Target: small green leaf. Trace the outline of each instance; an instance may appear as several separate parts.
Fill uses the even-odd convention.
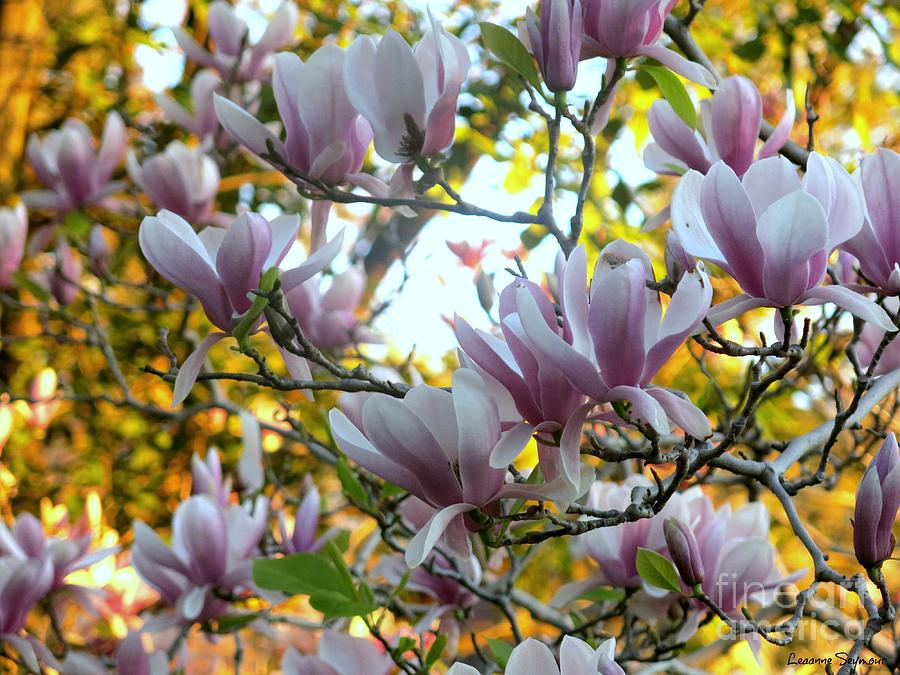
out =
[[[215,621],[213,630],[212,632],[219,634],[225,634],[233,632],[242,628],[253,622],[259,616],[256,612],[248,614],[224,616]]]
[[[335,589],[340,592],[349,597],[356,597],[356,591],[352,574],[341,552],[337,546],[333,541],[327,541],[325,549],[327,554],[331,560],[341,579],[341,586]]]
[[[347,618],[369,614],[377,608],[373,605],[334,591],[324,590],[316,592],[310,596],[310,603],[313,608],[321,612],[327,619],[343,617]]]
[[[487,641],[491,650],[493,657],[497,664],[501,669],[505,669],[508,661],[512,653],[513,649],[509,644],[501,640],[493,638],[487,638]]]
[[[292,594],[310,594],[320,590],[342,590],[346,588],[342,575],[324,555],[304,553],[273,559],[254,559],[253,570],[254,583],[261,588]]]
[[[401,656],[415,647],[416,642],[413,638],[406,636],[399,638],[397,645],[393,650],[397,655]]]
[[[64,228],[65,232],[74,238],[80,238],[86,235],[91,230],[91,222],[87,215],[82,211],[69,211],[66,215],[64,221]]]
[[[641,71],[645,72],[653,78],[665,98],[683,121],[691,128],[696,128],[696,113],[694,104],[684,86],[677,76],[665,67],[656,65],[641,65]]]
[[[480,25],[483,44],[498,60],[522,76],[537,90],[541,91],[541,82],[532,56],[518,38],[506,28],[487,22],[481,22]]]
[[[669,559],[654,551],[644,548],[638,548],[636,566],[638,573],[643,580],[652,585],[662,589],[680,593],[681,589],[678,573],[674,565]]]
[[[627,593],[622,589],[608,588],[604,587],[600,587],[589,590],[578,597],[578,599],[587,600],[594,602],[619,601],[623,599]]]
[[[345,493],[357,504],[364,505],[368,505],[368,496],[364,487],[350,467],[345,458],[342,457],[337,460],[337,474]]]
[[[442,633],[437,635],[435,640],[429,649],[426,656],[425,663],[426,668],[430,667],[438,661],[447,643],[447,636]]]

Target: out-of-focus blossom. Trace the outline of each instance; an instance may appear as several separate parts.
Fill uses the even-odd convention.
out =
[[[470,60],[464,43],[449,33],[432,16],[432,24],[414,51],[397,31],[389,30],[378,42],[369,36],[359,36],[349,48],[344,66],[344,83],[351,103],[371,125],[374,131],[375,150],[386,161],[401,164],[414,161],[417,157],[438,154],[450,147],[454,138],[457,100],[470,66]]]
[[[582,59],[600,56],[611,59],[645,56],[655,59],[673,71],[695,82],[713,88],[717,85],[715,79],[707,69],[657,44],[662,32],[664,21],[676,4],[676,0],[582,0],[584,36],[582,42]]]
[[[284,675],[376,675],[386,675],[394,668],[391,658],[370,641],[330,630],[324,630],[319,641],[317,655],[304,655],[292,648],[287,649],[282,658],[280,666]]]
[[[802,181],[789,161],[779,156],[755,161],[741,179],[722,160],[715,164],[705,176],[692,170],[683,176],[675,190],[672,203],[672,224],[686,253],[715,263],[738,281],[744,293],[713,307],[707,318],[716,326],[754,308],[832,303],[886,330],[896,330],[888,315],[875,303],[850,289],[839,285],[819,286],[824,278],[830,252],[861,231],[864,215],[864,206],[858,189],[846,171],[833,160],[811,152],[806,173]]]
[[[649,124],[655,142],[648,145],[644,153],[644,161],[648,168],[661,174],[680,175],[691,169],[705,174],[719,160],[725,162],[740,177],[752,165],[762,122],[762,99],[755,85],[744,76],[732,76],[722,81],[712,98],[701,101],[702,134],[688,126],[667,101],[658,100],[650,107]],[[757,158],[761,159],[775,155],[788,140],[796,113],[793,95],[788,91],[786,97],[786,110],[770,136],[760,147]]]
[[[126,638],[121,642],[116,653],[116,667],[119,675],[164,675],[168,672],[168,660],[165,653],[159,650],[148,653],[143,644],[140,633],[130,632]]]
[[[0,208],[0,288],[7,288],[13,285],[12,275],[18,271],[23,257],[28,228],[27,213],[24,205],[20,204],[14,208]]]
[[[53,563],[48,557],[38,558],[5,556],[0,558],[0,644],[5,643],[13,647],[32,672],[42,672],[38,663],[38,656],[46,661],[46,656],[50,656],[50,665],[56,663],[48,651],[35,639],[21,635],[29,613],[49,592],[53,582]]]
[[[589,289],[586,280],[587,255],[581,246],[573,251],[562,273],[560,294],[563,328],[555,330],[556,318],[551,308],[539,306],[537,297],[525,288],[518,288],[515,300],[524,338],[532,351],[559,369],[576,389],[598,402],[628,402],[631,416],[650,425],[659,433],[668,433],[672,421],[694,437],[703,438],[711,434],[707,417],[688,400],[673,392],[649,384],[657,372],[702,321],[708,310],[712,296],[712,287],[704,271],[698,268],[685,274],[679,282],[663,317],[659,294],[647,288],[647,282],[656,280],[649,259],[638,247],[617,239],[601,251]]]
[[[583,14],[581,0],[542,0],[540,18],[535,14],[530,7],[526,9],[526,19],[518,25],[519,36],[535,57],[538,63],[545,82],[552,92],[570,91],[575,83],[582,47],[582,20]]]
[[[320,537],[316,536],[320,512],[320,495],[318,489],[307,475],[306,492],[298,507],[292,531],[288,534],[288,528],[283,513],[279,513],[279,526],[283,551],[288,554],[317,552],[326,543],[327,535]]]
[[[176,40],[188,59],[204,67],[215,68],[226,80],[249,81],[265,76],[269,68],[272,54],[278,49],[292,42],[299,13],[294,2],[284,2],[275,12],[261,38],[254,44],[248,44],[248,26],[236,13],[234,8],[225,0],[217,0],[210,5],[207,20],[209,34],[214,44],[212,51],[204,48],[182,29],[178,28],[174,30]]]
[[[55,251],[55,261],[53,267],[48,274],[48,283],[50,292],[60,305],[70,305],[77,299],[82,269],[80,258],[70,246],[64,237],[60,237],[57,243]]]
[[[253,504],[223,506],[210,495],[193,495],[181,504],[175,512],[171,547],[167,546],[153,530],[140,521],[135,521],[132,563],[142,579],[161,594],[165,601],[177,610],[180,617],[189,622],[202,621],[220,616],[227,611],[228,602],[216,596],[215,590],[236,595],[254,588],[252,580],[252,560],[259,554],[258,545],[266,526],[268,515],[268,500],[259,496]]]
[[[664,523],[663,530],[669,555],[677,570],[683,582],[689,587],[702,583],[704,575],[703,563],[696,538],[691,530],[676,518],[669,518]]]
[[[257,213],[242,213],[228,229],[206,228],[198,236],[189,223],[175,213],[164,210],[157,215],[144,218],[139,231],[139,242],[144,255],[158,272],[173,284],[198,298],[211,322],[226,333],[214,333],[206,337],[181,368],[175,384],[174,405],[180,403],[189,393],[210,348],[234,328],[252,303],[251,291],[258,287],[262,273],[272,267],[279,265],[295,242],[300,223],[298,216],[282,215],[270,222]],[[343,237],[342,232],[297,266],[281,273],[281,286],[285,295],[322,270],[339,252]],[[307,363],[282,352],[295,378],[309,378]]]
[[[88,240],[89,265],[91,272],[98,276],[105,276],[109,271],[109,267],[112,256],[112,251],[104,233],[105,228],[102,225],[96,224],[91,229]]]
[[[857,347],[857,354],[862,367],[868,369],[876,352],[885,336],[886,331],[868,322],[862,329]],[[879,375],[900,368],[900,340],[894,338],[884,349],[874,370],[873,375]],[[896,315],[900,308],[900,299],[893,297],[885,298],[884,306],[886,310]]]
[[[144,191],[158,208],[171,211],[190,221],[203,221],[211,215],[219,187],[220,175],[215,162],[199,148],[191,148],[179,141],[172,141],[163,152],[152,156],[139,163],[135,154],[129,153],[127,167],[132,180]]]
[[[205,494],[216,500],[223,508],[229,505],[232,486],[230,477],[223,479],[223,475],[218,451],[214,448],[210,448],[203,460],[195,452],[192,456],[192,494],[196,495]]]
[[[346,455],[370,471],[403,488],[430,505],[434,510],[433,516],[409,543],[406,553],[407,564],[414,568],[423,562],[441,537],[451,549],[467,557],[471,551],[464,516],[470,510],[494,506],[501,497],[519,495],[514,483],[504,488],[507,469],[490,467],[489,458],[499,444],[507,442],[507,437],[501,433],[499,413],[496,404],[486,392],[482,378],[472,370],[461,369],[454,372],[452,392],[422,384],[411,389],[402,401],[383,394],[374,394],[366,400],[362,408],[362,428],[357,428],[339,409],[332,409],[329,416],[332,431],[339,446]],[[521,450],[528,438],[516,438]]]
[[[31,383],[29,389],[29,397],[32,403],[25,408],[25,417],[29,426],[39,429],[47,429],[59,407],[59,403],[56,399],[58,384],[58,378],[54,369],[48,367],[41,370]]]
[[[91,542],[92,536],[90,532],[80,533],[77,528],[70,528],[69,536],[59,537],[47,536],[41,523],[35,516],[29,513],[22,513],[16,519],[11,529],[4,523],[0,522],[0,566],[8,558],[23,560],[31,559],[41,561],[46,560],[50,562],[51,574],[49,591],[54,591],[66,587],[76,589],[66,584],[66,577],[73,572],[93,565],[114,552],[115,548],[105,548],[91,551]]]
[[[169,96],[158,94],[156,98],[157,103],[169,119],[201,139],[211,136],[218,130],[219,126],[213,103],[215,93],[221,84],[221,77],[213,70],[202,70],[195,75],[191,83],[190,92],[192,110],[188,111]]]
[[[615,662],[616,639],[612,638],[603,642],[595,649],[586,642],[567,634],[561,643],[559,661],[558,665],[551,649],[545,644],[532,638],[528,638],[516,646],[511,652],[505,671],[505,675],[625,675],[625,671]],[[467,664],[455,663],[448,672],[448,675],[479,675],[479,671]]]
[[[853,527],[855,553],[858,561],[866,568],[877,566],[892,555],[896,542],[892,531],[900,505],[900,454],[895,434],[890,432],[866,470],[857,489]]]
[[[127,143],[125,127],[120,116],[112,111],[107,116],[99,148],[95,154],[92,135],[87,126],[79,120],[70,119],[65,122],[61,129],[47,133],[42,139],[33,134],[28,142],[27,156],[39,180],[48,190],[34,191],[23,193],[22,197],[27,206],[41,208],[53,208],[63,211],[81,208],[98,202],[120,188],[121,184],[109,181],[124,157]]]
[[[474,245],[468,241],[453,242],[448,240],[446,242],[447,247],[459,260],[461,264],[474,270],[480,268],[483,259],[486,251],[495,241],[484,239],[479,245]]]
[[[875,152],[863,158],[858,172],[865,201],[867,219],[856,236],[844,243],[843,247],[858,259],[861,271],[867,280],[884,292],[894,295],[900,294],[900,192],[897,187],[900,183],[900,154],[886,148],[880,148]]]
[[[355,313],[365,291],[366,277],[361,267],[354,266],[342,273],[333,277],[331,285],[323,294],[320,290],[321,278],[315,277],[298,286],[286,295],[286,301],[291,313],[297,320],[305,336],[320,349],[328,351],[340,350],[354,343],[379,341],[375,335],[360,325]]]

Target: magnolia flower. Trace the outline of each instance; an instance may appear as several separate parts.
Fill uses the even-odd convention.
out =
[[[693,587],[702,582],[704,575],[703,563],[696,538],[691,530],[683,523],[676,518],[669,518],[664,523],[663,530],[669,556],[674,564],[684,584],[689,587]]]
[[[6,559],[49,561],[51,570],[49,591],[59,590],[65,587],[77,591],[77,587],[66,585],[65,578],[73,572],[91,566],[114,552],[116,548],[105,548],[91,551],[91,532],[72,531],[66,537],[47,537],[40,521],[31,513],[22,513],[16,519],[12,528],[8,528],[5,523],[0,522],[0,565],[5,564]]]
[[[691,169],[706,174],[713,164],[720,160],[726,163],[738,176],[742,176],[752,164],[762,121],[762,99],[755,85],[744,76],[732,76],[722,81],[712,97],[701,102],[702,135],[687,125],[666,100],[658,100],[650,107],[649,124],[655,142],[648,145],[644,153],[644,162],[648,168],[662,174],[680,175]],[[757,157],[761,159],[775,155],[787,141],[795,118],[795,102],[789,89],[786,95],[786,110],[770,136],[760,147]]]
[[[470,61],[464,42],[449,34],[432,16],[432,24],[414,51],[396,31],[390,29],[377,43],[371,36],[360,36],[349,46],[343,72],[346,91],[352,104],[374,129],[375,150],[385,160],[399,164],[410,163],[418,157],[441,153],[451,146],[454,136],[457,99],[470,66]]]
[[[602,249],[589,290],[586,283],[587,255],[581,246],[573,251],[562,273],[560,294],[563,328],[554,330],[555,316],[539,305],[534,294],[523,288],[517,290],[516,305],[521,325],[521,335],[530,349],[562,372],[571,385],[597,402],[627,402],[631,407],[630,414],[653,427],[659,433],[669,433],[671,420],[697,439],[710,435],[709,420],[690,401],[673,392],[650,385],[654,376],[683,342],[702,322],[711,302],[712,288],[704,271],[698,268],[685,274],[679,282],[663,317],[658,293],[647,288],[647,282],[655,279],[650,259],[636,246],[619,240]]]
[[[148,653],[143,644],[140,633],[130,632],[121,643],[116,653],[116,667],[119,675],[165,675],[168,671],[168,660],[164,651],[155,651]]]
[[[298,286],[286,296],[286,301],[291,313],[297,320],[305,336],[320,349],[328,351],[337,351],[356,342],[376,342],[375,336],[359,326],[356,310],[360,303],[365,290],[366,278],[361,268],[355,266],[332,278],[332,283],[323,294],[320,290],[322,278],[315,277]]]
[[[559,662],[558,666],[552,651],[547,645],[532,638],[527,639],[516,646],[511,653],[505,669],[505,675],[625,675],[625,671],[614,661],[616,642],[615,638],[608,639],[595,649],[585,642],[570,635],[566,635],[561,643]],[[479,675],[479,671],[467,664],[455,663],[446,675]]]
[[[486,254],[487,249],[495,242],[492,240],[483,239],[481,244],[475,245],[466,240],[454,242],[448,240],[445,242],[448,249],[459,259],[459,263],[474,270],[478,270],[481,266],[482,261]]]
[[[672,199],[672,224],[684,250],[689,254],[715,263],[738,281],[745,293],[713,307],[707,318],[716,326],[754,308],[832,303],[891,332],[896,329],[887,314],[873,302],[846,287],[835,285],[821,287],[830,253],[859,232],[864,219],[864,207],[858,190],[845,170],[833,160],[811,152],[806,173],[802,181],[789,161],[779,156],[755,161],[741,179],[724,161],[717,162],[705,176],[691,169],[679,182]]]
[[[41,208],[53,208],[63,211],[80,208],[97,203],[120,187],[119,183],[110,182],[111,176],[122,160],[126,150],[126,136],[125,127],[118,113],[112,112],[107,116],[99,149],[95,154],[92,135],[87,126],[79,120],[68,119],[60,130],[48,132],[41,140],[36,134],[30,137],[27,149],[27,156],[40,182],[49,189],[23,193],[22,198],[27,206]]]
[[[715,78],[707,69],[690,61],[670,50],[656,44],[662,33],[664,21],[676,4],[676,0],[582,0],[584,15],[583,21],[584,33],[581,56],[584,59],[598,56],[611,59],[645,56],[655,59],[673,71],[693,81],[712,88],[716,86]]]
[[[172,141],[163,152],[152,156],[139,163],[134,153],[129,153],[127,167],[132,180],[144,191],[158,208],[165,209],[191,221],[208,219],[212,212],[219,185],[220,175],[216,163],[199,148],[190,148],[179,141]]]
[[[54,573],[52,560],[48,557],[35,558],[27,557],[8,556],[0,558],[0,644],[5,643],[12,646],[32,672],[42,672],[38,662],[38,655],[49,665],[55,664],[55,660],[47,649],[34,638],[21,636],[29,613],[47,594],[52,586]]]
[[[583,14],[581,0],[542,0],[540,17],[536,16],[530,7],[526,9],[526,19],[518,24],[519,36],[535,57],[541,70],[545,82],[550,90],[556,92],[571,90],[575,83],[582,46],[582,18]]]
[[[175,385],[174,406],[184,400],[195,382],[209,349],[235,327],[252,302],[251,291],[258,287],[261,274],[267,269],[279,265],[295,242],[299,226],[299,216],[278,216],[271,223],[256,213],[242,213],[227,230],[207,227],[198,235],[186,221],[175,213],[164,210],[157,215],[144,218],[139,231],[139,240],[142,252],[157,271],[170,282],[198,298],[211,322],[226,333],[214,333],[206,337],[180,369]],[[343,231],[303,263],[281,273],[282,291],[287,294],[327,266],[339,251],[343,236]],[[307,362],[282,351],[292,375],[300,379],[309,378]]]
[[[219,125],[213,104],[215,92],[221,84],[221,77],[213,70],[202,70],[193,77],[190,89],[190,98],[192,105],[192,111],[188,111],[171,97],[161,94],[156,95],[156,102],[170,120],[202,139],[213,135],[218,130]]]
[[[331,630],[324,630],[318,644],[318,656],[303,655],[291,647],[283,655],[280,666],[284,675],[386,675],[393,670],[393,662],[389,655],[383,652],[374,644],[368,640],[354,637]]]
[[[434,511],[431,518],[409,543],[406,553],[406,562],[411,568],[421,564],[442,536],[449,547],[467,557],[472,549],[468,539],[464,514],[475,509],[493,507],[503,496],[517,496],[526,489],[512,484],[504,488],[507,469],[491,467],[488,460],[499,444],[512,442],[519,445],[516,455],[528,440],[501,434],[499,414],[496,404],[486,392],[482,378],[470,369],[454,371],[452,393],[426,384],[413,387],[402,401],[387,395],[377,393],[367,398],[362,407],[362,425],[359,429],[338,409],[332,409],[329,416],[332,432],[341,450],[349,457],[370,471],[399,486],[430,505]]]
[[[134,525],[134,544],[132,550],[132,563],[143,580],[160,593],[167,603],[176,608],[180,617],[189,622],[202,621],[222,616],[229,604],[214,592],[239,593],[252,588],[252,560],[258,553],[258,545],[267,524],[269,502],[263,497],[258,497],[253,504],[223,506],[208,494],[194,495],[181,503],[175,513],[171,546],[167,546],[151,528],[137,520]]]
[[[876,352],[885,336],[886,331],[868,322],[862,329],[857,347],[857,354],[862,367],[868,369]],[[875,368],[873,374],[878,375],[900,368],[900,340],[894,339],[882,351],[878,363]],[[896,297],[885,298],[884,306],[886,310],[896,315],[900,308],[900,300]]]
[[[53,266],[47,275],[48,286],[51,293],[60,305],[68,305],[73,303],[76,299],[80,289],[79,284],[82,272],[82,266],[79,257],[72,249],[64,237],[59,237],[56,247]]]
[[[897,441],[894,433],[890,433],[868,466],[857,489],[853,524],[854,548],[857,559],[864,567],[869,568],[877,566],[892,555],[895,545],[895,538],[892,531],[900,505],[900,458]]]
[[[889,149],[881,148],[863,158],[858,173],[865,201],[867,218],[857,235],[843,244],[843,248],[851,253],[858,259],[861,271],[867,280],[884,292],[893,295],[900,294],[900,197],[897,187],[900,182],[900,154]]]
[[[372,138],[372,129],[351,104],[344,87],[343,74],[346,57],[345,50],[327,43],[314,52],[305,63],[294,53],[281,53],[276,56],[272,79],[276,102],[285,132],[285,138],[283,142],[251,115],[229,100],[217,95],[215,99],[215,110],[223,126],[232,137],[258,156],[267,155],[270,147],[281,159],[284,165],[300,177],[335,185],[354,180],[361,167]],[[331,203],[318,199],[313,204],[313,249],[318,248],[324,242],[325,230]]]
[[[28,230],[27,213],[24,205],[20,204],[14,208],[0,208],[0,288],[7,288],[13,285],[12,275],[18,271],[24,254],[25,244]]]
[[[230,504],[230,496],[232,489],[231,478],[223,478],[222,470],[218,451],[211,447],[203,460],[195,452],[192,456],[191,464],[192,468],[192,486],[191,491],[193,495],[200,495],[204,494],[211,497],[224,508]]]
[[[320,495],[318,489],[307,476],[307,487],[306,492],[297,509],[296,516],[291,533],[289,535],[283,512],[279,514],[279,527],[282,545],[284,552],[289,554],[315,552],[321,549],[328,537],[327,533],[321,537],[316,537],[317,528],[320,514]]]
[[[217,0],[210,5],[207,20],[209,33],[215,46],[212,51],[206,50],[182,29],[176,28],[174,32],[176,40],[184,51],[187,58],[203,66],[216,69],[224,78],[248,81],[262,77],[269,68],[271,53],[292,41],[298,17],[297,6],[292,2],[284,2],[276,11],[259,41],[252,45],[248,44],[248,26],[235,12],[234,8],[223,0]]]
[[[98,276],[105,276],[109,271],[109,267],[113,253],[104,233],[105,228],[102,225],[96,224],[91,229],[88,239],[88,246],[89,266],[92,272]]]

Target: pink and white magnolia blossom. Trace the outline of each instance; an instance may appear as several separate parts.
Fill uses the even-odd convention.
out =
[[[296,241],[300,218],[295,215],[283,215],[269,221],[257,213],[242,213],[228,229],[206,228],[197,235],[189,223],[175,213],[163,210],[156,216],[145,217],[140,226],[139,239],[142,252],[154,268],[170,282],[199,299],[209,320],[225,333],[217,332],[207,336],[181,367],[175,385],[174,406],[184,400],[190,391],[210,348],[229,333],[252,304],[251,290],[257,289],[262,272],[280,264]],[[287,294],[326,267],[339,252],[343,237],[343,231],[300,264],[281,273],[282,291]],[[281,351],[293,376],[301,379],[310,377],[306,361]]]
[[[863,224],[864,208],[860,192],[845,169],[832,159],[811,152],[803,180],[788,160],[782,157],[772,157],[754,162],[741,179],[724,161],[717,162],[705,176],[692,170],[682,177],[674,191],[671,210],[673,227],[686,253],[716,263],[741,285],[744,293],[713,307],[707,318],[716,325],[756,308],[832,303],[886,330],[896,330],[888,315],[872,301],[846,287],[838,285],[821,286],[831,252],[859,232]]]
[[[896,543],[893,531],[900,505],[900,454],[895,434],[890,432],[866,469],[857,489],[853,525],[853,535],[854,549],[857,559],[867,569],[880,565],[892,556]]]
[[[297,508],[293,526],[289,534],[286,521],[283,512],[279,513],[278,521],[282,547],[286,554],[317,552],[322,548],[329,537],[328,533],[320,537],[316,537],[320,513],[320,495],[317,488],[308,475],[305,481],[306,491]]]
[[[162,595],[166,602],[177,610],[180,621],[202,621],[222,616],[228,610],[228,602],[217,596],[216,591],[238,594],[255,588],[252,581],[252,561],[259,553],[258,546],[268,521],[268,500],[260,495],[252,504],[224,506],[208,494],[198,494],[181,503],[175,512],[171,545],[167,546],[155,532],[141,521],[134,523],[134,544],[132,548],[132,563],[143,580]]]
[[[584,12],[583,25],[584,33],[581,58],[603,57],[611,60],[619,58],[629,59],[644,56],[655,59],[673,71],[693,81],[715,89],[716,81],[712,73],[702,66],[690,61],[657,43],[662,33],[665,20],[676,4],[676,0],[581,0]]]
[[[294,2],[289,1],[282,3],[273,15],[260,39],[254,44],[249,44],[249,30],[247,24],[237,14],[232,6],[224,0],[217,0],[210,5],[207,18],[208,29],[214,45],[211,51],[204,48],[181,28],[174,28],[175,38],[187,58],[202,66],[216,69],[223,78],[247,81],[265,77],[271,64],[271,55],[278,49],[292,42],[299,13]]]
[[[132,152],[128,155],[127,167],[130,177],[149,197],[157,208],[170,211],[189,221],[209,221],[212,214],[216,196],[219,190],[220,174],[216,163],[199,147],[192,148],[177,140],[170,143],[163,152],[144,159],[142,163],[138,162],[136,155]]]
[[[860,333],[859,341],[856,347],[859,360],[862,367],[868,369],[880,345],[886,334],[885,330],[871,323],[867,323]],[[878,362],[872,374],[880,375],[900,368],[900,340],[894,339],[882,351]],[[887,311],[895,315],[900,311],[900,300],[896,297],[885,298],[884,306]]]
[[[581,57],[583,33],[582,26],[583,13],[581,0],[542,0],[540,17],[536,15],[529,6],[526,10],[526,19],[518,23],[518,32],[520,39],[534,56],[537,61],[547,87],[554,92],[568,91],[573,88],[577,75],[578,63]]]
[[[14,208],[0,208],[0,288],[7,288],[13,285],[13,274],[18,271],[24,254],[28,228],[27,213],[24,205],[20,204]]]
[[[762,99],[755,85],[744,76],[732,76],[722,81],[712,97],[701,101],[702,134],[688,126],[667,101],[659,99],[652,104],[649,114],[649,126],[655,142],[648,145],[644,152],[644,162],[648,168],[660,174],[681,175],[690,169],[705,174],[719,159],[729,165],[738,176],[742,176],[753,163],[762,122]],[[787,141],[795,119],[796,110],[792,92],[788,90],[786,96],[786,110],[770,136],[761,146],[756,157],[761,159],[775,155]]]
[[[390,656],[382,651],[371,641],[331,630],[324,630],[320,638],[316,655],[305,655],[292,648],[286,650],[281,661],[281,671],[286,675],[388,675],[393,669],[393,662]]]
[[[49,557],[3,556],[0,560],[0,645],[6,644],[15,649],[26,666],[33,672],[43,672],[38,663],[38,657],[52,667],[58,665],[50,652],[35,638],[22,635],[29,613],[50,592],[54,576],[53,562]]]
[[[60,237],[57,242],[54,253],[52,267],[46,274],[46,281],[48,289],[59,304],[65,306],[74,303],[80,290],[79,285],[83,269],[79,255],[71,247],[65,237]]]
[[[354,182],[372,139],[372,129],[351,104],[345,89],[343,75],[347,53],[336,45],[326,44],[314,52],[305,63],[295,54],[287,52],[276,55],[272,79],[276,103],[285,133],[284,142],[250,114],[231,101],[221,96],[215,95],[215,110],[221,123],[231,136],[258,156],[266,155],[270,148],[280,157],[286,167],[296,173],[301,181],[305,178],[331,185]],[[317,200],[312,203],[312,248],[323,245],[331,201]],[[363,183],[375,179],[362,177]],[[378,185],[385,190],[389,187]]]
[[[156,97],[157,105],[162,109],[168,119],[201,139],[205,139],[213,135],[219,128],[219,124],[213,104],[216,91],[221,85],[222,80],[215,70],[205,69],[197,73],[191,82],[190,90],[191,110],[187,110],[170,96],[159,93]]]
[[[502,432],[497,405],[485,390],[483,379],[473,370],[459,369],[453,373],[452,392],[426,385],[413,386],[402,401],[378,392],[367,398],[362,407],[362,427],[358,428],[338,409],[332,409],[329,415],[332,432],[339,447],[347,456],[370,471],[401,487],[431,506],[434,514],[409,543],[404,557],[411,568],[420,565],[441,538],[451,550],[467,557],[471,551],[465,514],[478,508],[494,509],[503,497],[534,496],[527,486],[506,483],[507,469],[491,467],[489,459],[498,446],[505,443],[518,444],[517,455],[528,439]]]
[[[111,181],[112,175],[121,162],[126,152],[126,130],[121,118],[115,111],[107,115],[99,148],[95,153],[92,133],[81,120],[68,119],[59,130],[51,131],[41,138],[34,134],[30,137],[27,148],[27,156],[40,182],[48,189],[26,192],[21,195],[26,205],[33,208],[52,208],[62,211],[82,208],[99,202],[120,188],[122,184]]]
[[[369,36],[360,36],[349,46],[344,67],[345,88],[352,104],[374,129],[375,151],[386,161],[398,164],[413,162],[417,157],[438,154],[449,148],[454,138],[457,100],[470,66],[470,61],[464,42],[449,33],[432,16],[431,25],[414,51],[399,33],[391,29],[378,41]]]
[[[539,306],[533,294],[522,288],[517,291],[516,302],[522,337],[531,349],[562,372],[571,385],[595,402],[628,402],[631,416],[648,424],[659,433],[668,433],[672,421],[697,439],[710,435],[709,420],[689,400],[674,392],[651,385],[652,379],[688,336],[695,331],[708,311],[712,296],[712,288],[704,271],[699,268],[686,273],[679,282],[664,315],[658,293],[647,288],[647,282],[656,280],[649,259],[638,246],[618,240],[605,247],[599,256],[589,288],[586,281],[587,259],[583,246],[574,250],[561,273],[560,298],[563,327],[554,329],[556,319]]]
[[[98,276],[104,276],[108,274],[113,256],[113,251],[104,233],[106,228],[99,224],[95,224],[91,229],[88,238],[88,249],[89,267],[92,273]]]
[[[900,183],[900,154],[887,148],[879,148],[875,152],[864,157],[854,177],[859,179],[866,205],[866,218],[860,231],[851,239],[843,243],[842,248],[854,255],[859,260],[860,270],[867,280],[882,292],[892,295],[900,295],[900,192],[897,187]]]
[[[323,293],[320,289],[323,281],[321,277],[315,277],[298,286],[286,295],[285,299],[292,315],[296,318],[305,336],[320,349],[328,351],[337,351],[358,342],[376,342],[379,338],[359,324],[356,312],[366,288],[366,277],[361,267],[353,266],[333,277],[331,284]]]
[[[504,671],[505,675],[625,675],[625,671],[615,661],[616,639],[612,638],[605,641],[596,648],[574,636],[565,635],[561,643],[558,663],[551,650],[547,645],[533,638],[528,638],[516,646],[512,651]],[[479,671],[470,665],[455,662],[446,675],[479,675]]]
[[[116,667],[119,675],[165,675],[169,672],[167,655],[163,651],[157,650],[148,653],[144,646],[140,633],[130,632],[121,642],[116,652]]]

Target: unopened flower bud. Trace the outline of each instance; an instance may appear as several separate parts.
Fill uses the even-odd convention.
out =
[[[704,575],[704,569],[697,541],[692,531],[680,521],[674,518],[668,518],[664,524],[664,535],[670,556],[683,582],[690,588],[702,583]]]

